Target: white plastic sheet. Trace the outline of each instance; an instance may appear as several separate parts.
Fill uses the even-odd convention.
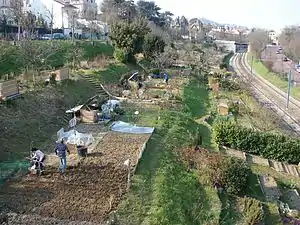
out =
[[[74,130],[72,130],[65,132],[63,128],[61,128],[57,133],[57,137],[59,142],[62,138],[67,144],[72,144],[88,146],[92,144],[95,140],[93,136],[90,134],[79,133],[78,131]]]
[[[117,121],[113,123],[111,127],[111,130],[118,132],[126,133],[141,134],[149,134],[153,133],[154,129],[155,128],[147,127],[142,127],[136,126],[125,122],[119,121]]]

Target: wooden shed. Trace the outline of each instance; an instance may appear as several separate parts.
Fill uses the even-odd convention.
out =
[[[19,95],[19,88],[16,80],[14,78],[13,80],[9,80],[0,82],[0,99],[4,99],[3,100],[7,99],[12,98]]]
[[[55,78],[56,81],[60,81],[69,79],[69,68],[61,68],[63,69],[56,70],[53,72],[51,73],[54,74],[56,75]]]
[[[223,116],[227,116],[228,114],[229,109],[228,105],[226,101],[220,101],[219,104],[218,109],[219,107],[219,114]]]

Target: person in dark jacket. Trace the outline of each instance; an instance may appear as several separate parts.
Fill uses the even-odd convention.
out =
[[[66,153],[67,151],[70,155],[70,153],[66,144],[65,144],[63,139],[61,139],[56,145],[55,151],[56,155],[60,158],[60,163],[59,170],[61,174],[64,174],[67,166]]]

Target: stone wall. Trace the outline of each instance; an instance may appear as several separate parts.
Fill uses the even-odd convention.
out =
[[[245,161],[250,164],[256,164],[269,167],[279,172],[288,174],[292,176],[300,177],[300,170],[299,166],[280,162],[273,160],[266,159],[262,157],[250,154],[245,153],[237,150],[224,147],[222,148],[224,148],[227,155],[239,158]]]

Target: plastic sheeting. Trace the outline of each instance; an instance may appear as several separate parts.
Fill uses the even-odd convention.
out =
[[[153,133],[154,129],[155,128],[147,127],[142,127],[136,126],[125,122],[119,121],[117,121],[113,123],[110,130],[125,133],[142,134],[149,134]]]
[[[72,130],[65,132],[63,128],[61,128],[57,133],[57,137],[59,142],[62,139],[64,139],[65,143],[69,144],[89,146],[90,145],[95,141],[94,137],[90,134],[79,133],[78,131],[74,130]]]

